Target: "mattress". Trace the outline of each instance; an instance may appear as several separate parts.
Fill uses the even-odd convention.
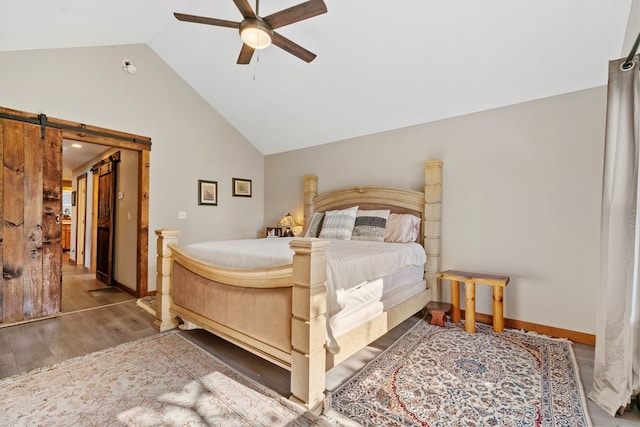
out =
[[[344,306],[340,311],[328,319],[333,336],[339,336],[356,327],[360,324],[425,290],[427,285],[424,279],[424,266],[406,266],[387,276],[370,280],[354,288],[349,292],[345,294]]]

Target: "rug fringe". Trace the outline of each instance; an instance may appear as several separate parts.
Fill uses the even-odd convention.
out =
[[[573,350],[573,344],[570,340],[566,340],[570,346],[570,352],[572,359],[572,363],[575,370],[576,381],[579,385],[579,390],[581,398],[581,403],[584,408],[584,415],[588,426],[593,426],[589,412],[586,392],[581,377],[580,373],[579,366],[575,353]]]
[[[573,344],[573,341],[567,338],[558,337],[554,337],[550,335],[534,331],[528,331],[524,329],[520,329],[505,327],[503,332],[515,332],[523,334],[527,334],[548,339],[557,341],[566,342]],[[464,327],[465,321],[464,319],[461,319],[460,324],[458,325],[449,321],[446,322],[446,324],[454,327],[457,326]],[[492,328],[491,324],[481,323],[476,323],[476,326],[479,327]]]
[[[547,339],[561,342],[565,342],[572,345],[573,343],[574,342],[567,338],[558,337],[554,337],[550,335],[546,334],[544,334],[534,331],[527,331],[523,329],[515,329],[507,328],[509,329],[505,329],[505,331],[507,330],[511,332],[515,332],[527,335],[530,335],[539,337]]]
[[[333,409],[331,405],[332,399],[332,394],[328,390],[325,394],[324,406],[322,411],[321,416],[335,426],[348,427],[360,427],[360,424],[341,414]]]
[[[140,298],[136,300],[136,305],[148,312],[150,314],[154,316],[156,315],[156,311],[150,306],[145,302],[143,298]]]

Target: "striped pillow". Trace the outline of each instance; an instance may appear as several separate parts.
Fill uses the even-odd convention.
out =
[[[350,208],[325,212],[324,219],[319,237],[323,239],[348,240],[351,240],[351,238],[357,214],[358,207],[356,206]]]
[[[324,213],[320,213],[316,212],[312,216],[307,229],[303,235],[306,237],[318,237],[319,232],[320,232],[324,217]]]
[[[376,241],[383,242],[385,237],[387,220],[390,214],[390,210],[358,210],[351,240],[372,241]]]

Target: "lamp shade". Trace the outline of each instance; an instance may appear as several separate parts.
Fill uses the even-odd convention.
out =
[[[278,225],[282,226],[283,227],[292,227],[296,225],[297,225],[295,220],[291,214],[287,213],[279,222]]]
[[[283,233],[283,237],[294,237],[294,234],[291,227],[295,227],[297,224],[293,216],[289,213],[288,213],[279,221],[278,225],[282,227],[286,227]]]

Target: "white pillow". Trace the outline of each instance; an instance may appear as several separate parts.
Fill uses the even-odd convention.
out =
[[[358,210],[351,239],[353,240],[376,241],[383,242],[385,236],[387,220],[391,210]]]
[[[414,242],[417,240],[420,230],[420,226],[421,218],[410,214],[399,214],[391,213],[387,221],[386,231],[384,239],[385,242],[392,242],[401,243]]]
[[[346,209],[329,211],[325,212],[324,218],[319,238],[324,239],[347,240],[351,240],[352,233],[354,228],[358,207],[356,206]]]

